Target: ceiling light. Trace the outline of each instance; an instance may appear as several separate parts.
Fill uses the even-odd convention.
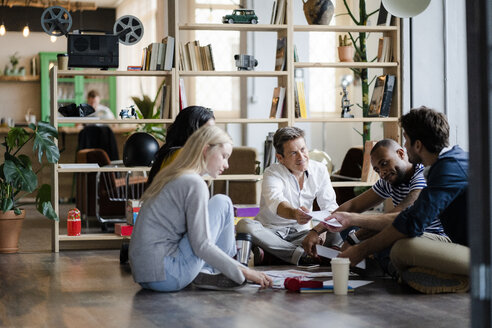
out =
[[[26,24],[23,30],[23,32],[22,32],[24,37],[28,37],[30,33],[30,31],[28,25]]]
[[[2,23],[0,26],[0,36],[4,36],[6,33],[6,29],[4,24]]]

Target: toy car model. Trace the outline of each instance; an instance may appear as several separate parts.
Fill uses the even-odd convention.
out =
[[[255,10],[245,9],[235,9],[231,15],[227,15],[223,16],[222,21],[223,23],[236,24],[257,24],[258,20],[258,18],[255,14]]]

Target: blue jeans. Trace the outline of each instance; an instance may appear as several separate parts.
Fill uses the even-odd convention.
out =
[[[211,273],[215,273],[214,269],[204,262],[205,261],[195,255],[191,247],[187,233],[179,242],[178,249],[178,254],[174,257],[166,256],[163,260],[163,264],[165,269],[166,279],[162,281],[139,283],[144,288],[164,292],[177,291],[182,289],[192,282],[200,271],[206,271]],[[232,257],[236,255],[236,249],[234,229],[234,215],[232,203],[229,197],[222,195],[215,195],[209,201],[208,206],[210,233],[210,237],[221,250]]]

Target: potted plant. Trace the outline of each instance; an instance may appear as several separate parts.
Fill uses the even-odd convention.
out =
[[[165,80],[160,85],[154,100],[151,100],[149,96],[145,95],[141,98],[137,97],[131,97],[137,107],[137,115],[139,119],[159,119],[164,108],[159,108],[155,111],[159,95],[165,86]],[[146,123],[148,124],[138,125],[136,131],[139,132],[145,132],[150,134],[162,142],[165,142],[166,131],[162,124],[156,123]]]
[[[339,58],[341,62],[353,62],[354,54],[354,48],[351,41],[348,41],[348,36],[346,35],[342,37],[342,35],[339,35],[339,43],[338,52]]]
[[[40,121],[37,125],[32,123],[26,128],[12,127],[9,131],[2,144],[5,148],[4,157],[4,163],[0,165],[0,253],[13,253],[18,251],[18,240],[23,219],[26,212],[20,208],[23,204],[20,200],[26,196],[32,195],[36,192],[35,204],[38,211],[49,219],[59,220],[53,208],[51,201],[51,186],[47,184],[39,186],[37,174],[41,168],[35,172],[29,155],[19,153],[29,141],[33,140],[33,152],[37,157],[39,161],[43,166],[43,153],[48,163],[56,163],[60,156],[58,148],[53,140],[58,134],[56,129],[48,123]]]

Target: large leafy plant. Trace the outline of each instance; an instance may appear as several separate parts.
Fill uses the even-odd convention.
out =
[[[43,166],[43,153],[47,162],[52,163],[58,162],[60,155],[58,148],[54,141],[58,134],[56,129],[48,123],[40,121],[37,125],[33,123],[29,124],[29,129],[14,127],[10,129],[2,144],[5,148],[4,159],[4,163],[0,165],[0,209],[4,212],[12,210],[18,215],[21,214],[20,206],[25,205],[20,201],[23,197],[34,194],[37,190],[35,201],[37,210],[46,217],[55,220],[59,220],[53,208],[51,201],[51,185],[45,184],[38,187],[38,179],[37,175]],[[32,166],[31,157],[24,154],[20,154],[20,150],[31,140],[33,140],[33,153],[37,155],[41,168],[35,172]]]
[[[161,115],[162,108],[156,106],[157,101],[162,90],[165,85],[164,80],[158,90],[156,95],[152,101],[149,96],[143,94],[142,98],[136,97],[131,97],[137,107],[137,114],[139,119],[159,119]],[[152,135],[157,139],[165,142],[166,131],[162,124],[158,123],[148,123],[146,124],[140,125],[137,127],[137,131],[146,132]]]

